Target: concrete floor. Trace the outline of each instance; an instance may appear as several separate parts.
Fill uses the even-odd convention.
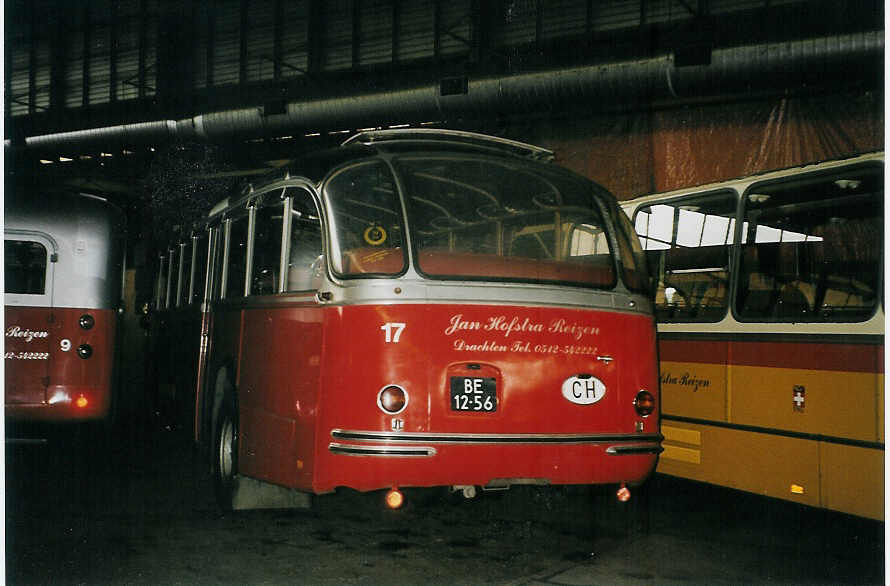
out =
[[[6,575],[8,584],[525,584],[529,585],[640,584],[884,584],[884,524],[802,507],[656,475],[647,494],[639,493],[623,508],[608,491],[580,487],[518,488],[469,500],[430,491],[408,492],[409,505],[397,512],[383,510],[381,493],[362,494],[350,491],[318,497],[310,511],[248,511],[235,514],[219,512],[186,433],[154,420],[128,426],[126,432],[112,438],[84,433],[73,442],[68,432],[41,433],[47,443],[6,445]]]

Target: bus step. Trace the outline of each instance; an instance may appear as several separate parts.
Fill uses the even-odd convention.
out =
[[[268,509],[311,509],[311,494],[246,477],[237,477],[232,499],[232,510]]]

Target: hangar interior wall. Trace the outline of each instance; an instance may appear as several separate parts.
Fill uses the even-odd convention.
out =
[[[648,193],[656,193],[820,161],[847,157],[884,149],[884,130],[883,95],[871,93],[783,97],[732,103],[693,105],[622,114],[613,114],[553,121],[517,133],[525,140],[555,150],[557,162],[604,185],[621,200]]]

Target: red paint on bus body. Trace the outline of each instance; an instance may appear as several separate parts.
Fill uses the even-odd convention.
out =
[[[6,306],[5,311],[5,381],[6,417],[15,420],[72,421],[104,419],[109,414],[112,400],[117,324],[116,312],[110,309],[44,308]],[[80,317],[86,314],[93,316],[94,324],[89,330],[79,326]],[[88,345],[92,351],[88,358],[81,358],[76,350],[82,345]],[[77,407],[77,401],[81,396],[86,399],[86,407]]]
[[[327,492],[341,485],[365,491],[395,486],[482,485],[501,479],[530,479],[553,483],[635,482],[644,479],[655,465],[657,454],[607,455],[609,443],[553,441],[553,435],[622,436],[616,443],[648,442],[644,436],[658,433],[658,413],[644,419],[635,414],[633,400],[640,388],[658,394],[652,317],[605,311],[495,305],[412,304],[324,307],[308,304],[294,307],[216,311],[214,355],[239,355],[237,380],[240,421],[239,470],[245,475],[314,492]],[[465,412],[452,409],[449,378],[458,375],[496,378],[497,407],[493,412]],[[606,385],[606,394],[594,404],[574,404],[562,395],[563,382],[577,375],[596,377]],[[352,448],[385,447],[433,448],[430,456],[355,455],[332,452],[332,442]],[[391,383],[406,390],[409,398],[404,411],[392,416],[377,407],[378,391]],[[334,438],[334,431],[393,433],[384,442]],[[465,440],[480,435],[544,437],[544,441]],[[450,434],[450,441],[408,441],[413,434]]]
[[[49,337],[50,325],[47,321],[51,311],[45,308],[23,307],[5,307],[5,401],[7,413],[21,405],[44,404],[46,391],[46,380],[51,346]],[[27,353],[35,354],[43,358],[31,359]]]
[[[707,341],[695,339],[687,340],[672,339],[659,341],[660,360],[665,361],[704,363],[790,368],[805,370],[824,370],[869,373],[882,373],[884,369],[883,356],[883,344],[868,345],[844,343],[810,342],[804,340],[783,342]]]
[[[245,310],[239,376],[239,409],[241,416],[240,469],[247,475],[287,486],[304,486],[310,483],[312,447],[315,440],[314,420],[316,416],[320,387],[320,357],[322,349],[323,310],[315,306],[272,310]]]

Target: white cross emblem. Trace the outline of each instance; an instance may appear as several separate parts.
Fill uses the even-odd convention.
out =
[[[803,411],[805,404],[805,390],[803,386],[795,386],[793,389],[793,396],[792,400],[794,404],[793,407],[795,411]]]

